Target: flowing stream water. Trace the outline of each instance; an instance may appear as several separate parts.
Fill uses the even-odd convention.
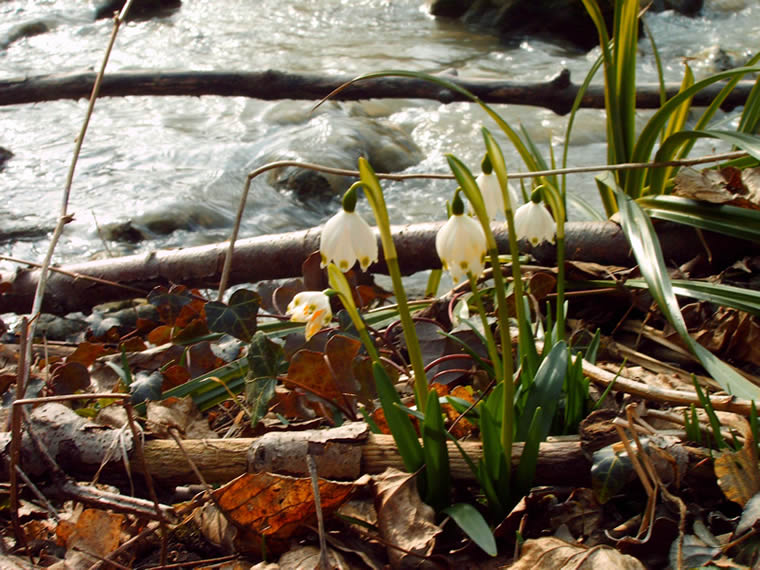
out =
[[[410,143],[408,172],[447,172],[444,153],[454,153],[476,169],[483,152],[481,126],[499,130],[481,110],[471,104],[405,100],[329,104],[314,114],[308,101],[267,102],[237,97],[129,97],[98,100],[75,174],[69,209],[76,217],[64,233],[53,260],[62,262],[219,241],[228,238],[247,172],[273,159],[354,161],[352,144],[373,144],[375,134]],[[588,53],[532,37],[501,39],[480,27],[431,18],[423,0],[184,0],[180,9],[161,17],[126,24],[120,31],[106,72],[141,70],[278,70],[290,72],[351,75],[386,69],[416,70],[435,73],[455,71],[460,77],[542,82],[566,67],[579,84],[599,52]],[[59,214],[65,178],[88,103],[69,100],[0,107],[0,145],[15,153],[0,173],[0,237],[14,231],[28,234],[0,241],[0,253],[39,262],[48,246],[50,236],[35,230],[53,227]],[[79,0],[0,0],[0,40],[27,22],[43,21],[50,31],[15,41],[0,50],[0,79],[99,69],[112,29],[111,20],[94,20],[92,5]],[[686,57],[698,75],[708,74],[727,59],[740,62],[760,47],[760,5],[757,0],[713,0],[696,19],[669,12],[646,15],[670,81],[680,81]],[[303,229],[323,223],[339,205],[338,195],[307,198],[272,185],[270,177],[255,179],[242,226],[241,237]],[[387,199],[393,224],[444,218],[453,182],[387,183]],[[559,154],[567,119],[540,108],[511,105],[497,108],[516,129],[521,124],[547,154],[550,143]],[[602,112],[582,111],[573,132],[570,165],[604,164],[606,147]],[[656,82],[653,52],[647,40],[640,41],[638,81]],[[592,175],[570,177],[569,189],[597,204]],[[502,137],[510,169],[523,169],[516,154]],[[130,220],[144,239],[130,241],[122,230]],[[2,271],[13,266],[0,261]],[[722,118],[735,120],[736,112]]]

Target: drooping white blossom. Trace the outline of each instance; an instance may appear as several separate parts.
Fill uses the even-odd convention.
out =
[[[521,206],[515,211],[514,218],[515,233],[518,239],[527,239],[531,244],[536,245],[544,241],[554,242],[556,227],[555,222],[548,210],[542,205],[530,199],[527,203]]]
[[[470,273],[477,276],[483,269],[486,250],[486,241],[484,232],[480,224],[471,217],[461,214],[456,214],[451,216],[438,233],[436,237],[436,250],[442,262],[443,268],[449,271],[454,283],[458,283]]]
[[[504,216],[505,205],[502,197],[501,188],[497,176],[492,172],[487,174],[483,172],[475,179],[478,185],[482,196],[489,219],[496,219]],[[519,202],[517,193],[513,187],[508,184],[508,190],[512,207],[513,209]]]
[[[366,270],[370,264],[378,260],[378,248],[376,239],[372,230],[365,220],[355,212],[343,209],[327,221],[322,231],[320,242],[321,266],[325,267],[328,263],[332,262],[344,272],[349,270],[358,260],[362,270]]]
[[[290,315],[290,321],[297,322],[306,323],[305,332],[305,337],[307,341],[320,330],[329,324],[332,318],[332,313],[328,296],[324,292],[316,291],[304,291],[295,295],[287,307],[287,314]]]

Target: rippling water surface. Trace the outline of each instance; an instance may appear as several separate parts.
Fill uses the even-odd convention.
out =
[[[419,159],[408,172],[446,171],[444,153],[453,152],[475,167],[482,152],[481,125],[497,129],[480,110],[464,102],[447,105],[415,99],[330,105],[310,114],[310,102],[265,102],[240,98],[204,97],[127,97],[101,99],[97,104],[76,170],[69,209],[76,217],[57,248],[57,261],[79,260],[108,251],[112,255],[226,239],[247,172],[276,158],[346,160],[353,151],[346,143],[356,125],[366,133],[392,132],[418,146]],[[460,77],[534,81],[548,79],[566,67],[579,83],[597,54],[581,52],[533,38],[499,39],[479,28],[430,18],[422,0],[323,0],[297,1],[185,0],[180,9],[164,17],[128,24],[121,29],[107,71],[148,69],[282,71],[350,75],[391,68],[431,72],[456,71]],[[86,101],[60,101],[0,108],[0,144],[15,154],[0,174],[0,233],[52,227],[59,214],[63,185],[86,107]],[[110,20],[93,20],[93,6],[81,1],[0,0],[0,40],[22,23],[43,20],[51,31],[19,40],[0,51],[0,78],[98,69],[112,29]],[[693,19],[669,12],[646,16],[662,55],[669,80],[680,81],[683,58],[689,58],[697,74],[705,75],[716,65],[717,48],[738,62],[760,47],[760,7],[757,0],[709,3],[703,15]],[[243,236],[289,231],[321,224],[338,206],[338,198],[306,199],[271,185],[271,178],[256,179],[242,229]],[[407,182],[387,185],[388,201],[394,224],[440,218],[453,189],[450,183]],[[516,126],[521,123],[544,149],[551,142],[559,153],[566,119],[539,108],[512,106],[499,109]],[[573,165],[605,162],[604,123],[600,112],[584,111],[575,127],[571,157]],[[49,243],[44,235],[0,242],[0,253],[39,261]],[[656,80],[652,49],[642,40],[638,74],[641,82]],[[113,230],[130,220],[151,238],[134,244]],[[592,177],[576,177],[569,179],[570,189],[595,202]],[[504,142],[511,170],[522,166]]]

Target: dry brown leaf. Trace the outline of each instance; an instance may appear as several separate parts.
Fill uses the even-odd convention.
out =
[[[637,559],[631,556],[622,554],[613,548],[606,546],[587,547],[582,545],[569,543],[554,537],[543,537],[543,538],[527,540],[522,547],[522,556],[511,566],[512,570],[558,569],[589,570],[607,570],[613,568],[617,570],[644,570],[644,565]]]
[[[239,477],[214,492],[217,503],[239,530],[236,548],[244,552],[259,551],[265,539],[268,551],[282,552],[286,548],[288,540],[304,530],[304,526],[316,524],[316,512],[310,477],[298,478],[267,473],[249,473]],[[356,488],[366,483],[369,479],[363,478],[351,483],[334,482],[319,478],[319,490],[323,514],[327,517],[349,498]]]
[[[400,547],[403,551],[389,546],[387,550],[393,568],[418,568],[422,560],[420,556],[428,556],[433,552],[436,538],[442,531],[434,522],[435,514],[432,508],[424,503],[419,496],[415,476],[389,467],[384,473],[374,477],[376,489],[376,507],[378,515],[378,529],[387,543]]]
[[[66,542],[67,549],[78,548],[84,552],[102,557],[106,556],[115,550],[119,545],[121,530],[125,518],[123,515],[97,509],[85,509],[80,515]]]
[[[760,471],[758,471],[758,460],[755,442],[747,424],[748,429],[744,430],[745,442],[741,450],[736,452],[726,451],[721,452],[714,460],[714,469],[718,480],[718,484],[727,498],[743,507],[756,493],[760,492]]]
[[[682,168],[675,178],[674,195],[697,200],[720,204],[726,204],[757,209],[760,204],[760,192],[758,192],[757,173],[750,169],[746,174],[741,170],[732,167],[728,167],[719,170],[707,169],[700,171],[689,168]]]
[[[596,499],[592,490],[588,488],[578,488],[573,491],[566,501],[551,510],[551,528],[558,528],[564,524],[574,537],[588,537],[599,527],[603,516],[602,508]]]
[[[319,568],[320,552],[319,548],[307,545],[289,551],[283,554],[278,561],[278,568],[281,570],[313,570]],[[337,570],[348,570],[351,568],[346,562],[344,558],[335,550],[328,548],[327,553],[328,560],[331,568]]]
[[[223,547],[229,552],[234,552],[234,541],[237,535],[237,529],[229,521],[214,503],[210,502],[195,510],[193,514],[193,519],[198,528],[206,539],[211,543],[219,547]]]

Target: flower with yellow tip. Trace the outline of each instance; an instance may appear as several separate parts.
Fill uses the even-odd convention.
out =
[[[525,204],[521,206],[515,211],[514,218],[514,228],[518,239],[527,239],[532,245],[536,245],[544,241],[554,242],[556,227],[555,221],[547,209],[536,200],[538,200],[537,193],[534,193],[533,197]]]
[[[315,334],[330,323],[332,317],[332,313],[328,296],[324,292],[316,291],[304,291],[295,295],[287,307],[287,314],[290,315],[290,321],[297,322],[306,323],[305,332],[305,337],[307,341]]]
[[[320,241],[321,267],[325,267],[332,262],[343,272],[348,271],[358,260],[362,270],[366,270],[370,265],[378,259],[378,248],[376,238],[372,230],[365,220],[354,211],[356,203],[355,187],[353,185],[346,193],[343,199],[343,207],[340,212],[328,220],[322,231]]]
[[[484,267],[484,259],[486,252],[486,239],[482,227],[477,221],[463,213],[464,207],[458,191],[452,203],[452,215],[436,235],[436,248],[444,269],[448,270],[455,284],[470,274],[477,275],[481,273]]]

